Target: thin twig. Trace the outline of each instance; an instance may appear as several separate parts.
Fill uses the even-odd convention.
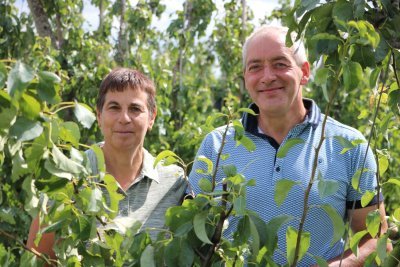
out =
[[[18,243],[23,249],[30,252],[50,265],[56,263],[58,262],[55,260],[50,259],[43,254],[39,252],[32,248],[32,249],[27,247],[23,242],[19,240],[14,236],[2,230],[0,230],[0,234],[3,235],[8,238],[12,239]]]

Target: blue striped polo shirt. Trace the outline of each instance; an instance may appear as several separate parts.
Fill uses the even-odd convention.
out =
[[[239,173],[243,174],[247,180],[254,179],[257,185],[248,187],[246,194],[247,208],[256,212],[266,222],[281,214],[292,215],[295,219],[283,225],[278,233],[278,248],[274,255],[274,261],[279,264],[286,264],[286,230],[288,226],[298,229],[299,222],[303,211],[304,194],[310,179],[315,151],[320,140],[324,116],[313,100],[303,99],[304,104],[308,111],[306,117],[303,122],[294,126],[283,141],[281,146],[291,138],[301,138],[306,142],[293,146],[283,159],[276,156],[280,146],[274,139],[259,132],[257,124],[257,116],[245,113],[241,121],[245,129],[245,135],[253,141],[256,146],[255,150],[251,152],[242,146],[237,146],[234,139],[235,131],[233,127],[229,128],[226,138],[226,142],[222,154],[229,154],[228,158],[221,161],[221,165],[235,165]],[[321,198],[319,194],[317,176],[310,192],[309,201],[310,208],[305,222],[304,231],[311,233],[311,244],[308,252],[300,262],[298,266],[308,266],[316,263],[312,255],[318,256],[328,260],[340,255],[344,247],[344,241],[340,240],[336,244],[330,245],[333,235],[333,227],[329,216],[317,205],[330,204],[346,221],[346,210],[351,208],[353,201],[356,201],[356,208],[361,208],[360,202],[362,195],[366,190],[375,191],[376,183],[375,175],[376,171],[376,164],[373,154],[364,143],[342,154],[343,147],[335,136],[340,136],[350,141],[358,139],[366,140],[362,134],[357,130],[328,117],[325,129],[325,139],[318,156],[318,163],[317,172],[326,180],[334,180],[338,182],[339,187],[335,194]],[[197,153],[197,157],[202,155],[210,159],[215,165],[225,126],[216,129],[207,135],[203,141]],[[300,183],[293,186],[284,202],[278,207],[274,200],[274,189],[277,182],[282,179],[289,179]],[[211,178],[197,172],[196,169],[207,169],[204,162],[196,160],[189,177],[191,185],[195,193],[201,193],[198,182],[202,177]],[[364,172],[360,180],[359,192],[352,187],[351,182],[353,175],[361,168],[367,152],[365,167],[371,171]],[[230,218],[228,229],[224,233],[224,237],[231,237],[235,231],[239,218]],[[225,175],[221,169],[217,173],[217,182],[221,182]],[[249,107],[258,113],[258,108],[254,103]]]

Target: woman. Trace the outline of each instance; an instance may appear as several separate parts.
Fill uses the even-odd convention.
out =
[[[117,217],[113,220],[116,227],[122,232],[138,221],[142,224],[142,228],[162,228],[164,224],[164,215],[167,208],[181,203],[186,187],[182,169],[175,165],[163,166],[159,164],[154,168],[154,158],[143,146],[146,133],[153,127],[156,115],[155,90],[153,82],[139,71],[123,68],[118,68],[109,73],[101,83],[96,107],[98,123],[104,137],[104,142],[100,143],[105,158],[106,172],[114,176],[119,185],[119,192],[126,197],[119,202],[119,209]],[[55,258],[53,250],[54,240],[54,233],[44,234],[37,248],[33,242],[39,228],[39,222],[37,217],[32,223],[28,239],[27,246]],[[98,173],[96,155],[90,150],[86,152],[91,163],[93,172]],[[152,237],[156,236],[157,231],[150,231]]]

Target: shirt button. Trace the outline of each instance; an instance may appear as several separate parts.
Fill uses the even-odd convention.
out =
[[[275,172],[280,172],[280,167],[278,165],[275,170],[277,171]]]
[[[124,216],[128,216],[128,210],[125,209],[121,211],[121,215]]]

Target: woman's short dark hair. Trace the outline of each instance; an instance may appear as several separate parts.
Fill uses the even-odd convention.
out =
[[[147,106],[151,115],[155,112],[156,107],[156,103],[155,96],[156,90],[153,82],[149,78],[139,71],[127,68],[116,68],[111,71],[103,80],[100,86],[99,92],[96,105],[98,111],[101,112],[104,105],[106,95],[109,91],[114,92],[116,91],[121,92],[129,89],[138,90],[136,89],[142,90],[147,93]]]

